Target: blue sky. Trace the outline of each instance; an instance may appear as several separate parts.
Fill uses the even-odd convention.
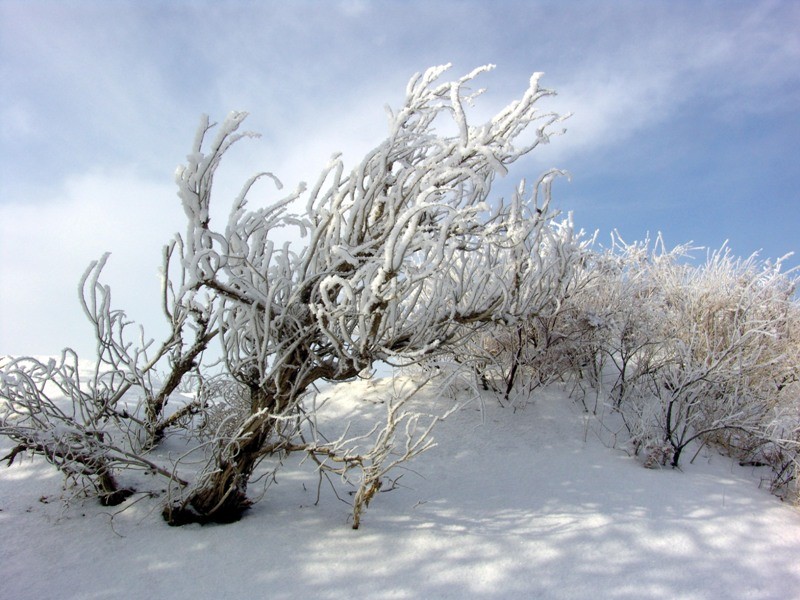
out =
[[[112,287],[115,304],[156,334],[161,326],[158,299],[161,246],[185,226],[173,183],[174,170],[187,154],[201,113],[221,120],[232,108],[251,112],[246,126],[264,137],[236,146],[219,176],[221,211],[249,174],[269,169],[292,189],[298,180],[313,180],[332,152],[341,151],[350,162],[381,141],[385,128],[384,105],[400,104],[408,77],[430,66],[452,62],[454,77],[491,62],[498,67],[481,81],[490,91],[478,101],[478,114],[486,115],[522,92],[532,71],[544,71],[543,85],[559,93],[545,108],[572,113],[565,134],[517,164],[498,192],[554,166],[568,170],[573,178],[555,185],[555,204],[605,243],[612,228],[630,242],[662,231],[668,246],[690,241],[716,249],[727,239],[734,254],[776,257],[800,249],[800,3],[755,1],[535,1],[281,2],[0,0],[0,331],[0,354],[48,354],[71,344],[84,354],[92,349],[90,330],[77,305],[77,283],[88,262],[111,250],[105,279]],[[281,194],[264,185],[253,197],[253,203],[278,199]]]

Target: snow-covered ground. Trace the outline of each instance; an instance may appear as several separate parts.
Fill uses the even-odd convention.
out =
[[[515,410],[486,398],[484,410],[475,402],[454,413],[434,430],[438,446],[416,459],[390,492],[378,494],[356,531],[348,526],[349,507],[338,500],[327,484],[322,486],[322,501],[315,506],[318,479],[310,463],[286,465],[277,481],[241,521],[230,525],[167,527],[159,516],[161,499],[134,497],[121,507],[104,508],[91,501],[62,505],[60,475],[41,461],[24,460],[0,471],[0,599],[210,598],[329,599],[348,598],[430,598],[775,599],[800,598],[800,512],[758,488],[758,474],[717,455],[703,452],[682,471],[645,469],[622,451],[605,447],[588,428],[580,410],[559,386],[537,392],[529,404]],[[374,402],[391,384],[386,380],[341,384],[322,391],[339,418],[384,408]],[[428,396],[418,399],[442,411],[447,400]]]

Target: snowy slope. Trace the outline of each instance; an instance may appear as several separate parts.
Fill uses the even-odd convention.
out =
[[[160,500],[133,498],[121,514],[88,501],[63,508],[59,474],[38,460],[0,469],[0,599],[100,598],[458,598],[757,599],[800,598],[800,512],[759,489],[754,473],[718,456],[702,454],[682,471],[649,471],[620,451],[604,447],[586,428],[583,414],[560,387],[540,391],[528,405],[514,410],[486,397],[483,412],[476,402],[456,412],[434,431],[439,445],[413,462],[392,491],[378,494],[357,532],[348,526],[349,507],[338,500],[327,484],[322,486],[322,500],[316,507],[317,481],[312,465],[287,465],[267,494],[238,524],[168,528],[159,517]],[[320,392],[331,399],[331,418],[342,419],[364,412],[380,414],[383,406],[374,402],[391,384],[388,379],[337,385]],[[419,400],[444,411],[449,400],[429,396]]]

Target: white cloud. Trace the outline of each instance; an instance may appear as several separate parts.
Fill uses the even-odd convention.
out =
[[[79,279],[89,263],[108,251],[113,252],[104,279],[112,286],[114,305],[127,310],[133,318],[160,322],[158,299],[159,282],[160,248],[168,241],[180,222],[180,206],[171,185],[142,180],[132,171],[86,173],[70,179],[59,194],[40,203],[0,205],[0,273],[3,284],[0,288],[0,311],[4,316],[0,330],[0,352],[51,353],[77,341],[80,349],[92,348],[89,326],[79,307],[77,289]]]

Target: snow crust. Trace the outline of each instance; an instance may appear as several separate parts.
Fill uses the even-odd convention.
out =
[[[325,482],[320,503],[315,505],[318,481],[312,465],[289,463],[263,499],[238,524],[169,528],[158,515],[163,498],[136,496],[114,510],[78,500],[65,508],[60,499],[60,475],[42,461],[20,460],[0,473],[0,599],[149,598],[404,598],[701,599],[734,598],[760,600],[797,597],[800,590],[800,512],[758,488],[758,474],[713,453],[702,453],[682,470],[648,470],[624,453],[602,445],[563,388],[540,389],[526,406],[504,407],[488,396],[455,412],[434,431],[438,446],[414,460],[390,492],[378,494],[356,532],[346,524],[350,508],[338,500]],[[321,390],[320,396],[329,399],[327,418],[334,422],[385,410],[379,402],[392,384],[388,378],[340,384]],[[433,412],[451,407],[452,399],[421,395],[415,400]],[[339,495],[347,499],[347,488],[338,488]]]

